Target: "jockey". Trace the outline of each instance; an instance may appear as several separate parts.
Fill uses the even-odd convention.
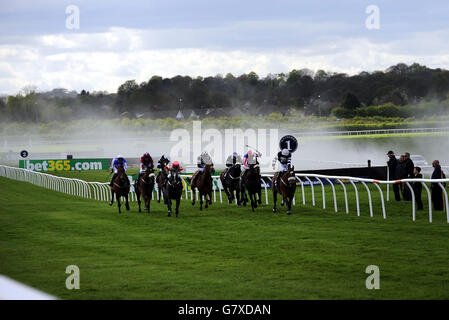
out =
[[[276,162],[277,161],[281,162],[280,163],[280,171],[277,177],[276,182],[276,186],[278,186],[281,178],[282,176],[291,164],[291,158],[292,154],[289,150],[285,148],[278,152],[277,156],[274,158],[272,164],[274,170]]]
[[[149,168],[153,169],[154,167],[153,159],[152,158],[148,152],[147,152],[143,154],[140,159],[140,167],[138,179],[139,181],[142,176],[147,168]]]
[[[156,177],[156,182],[160,175],[162,170],[167,170],[167,166],[170,162],[168,158],[167,158],[165,154],[163,155],[162,155],[158,162],[157,168],[159,168],[160,169]]]
[[[261,157],[262,155],[261,153],[256,151],[248,150],[248,152],[244,155],[243,160],[243,165],[244,169],[248,169],[249,168],[248,161],[248,157],[250,157],[252,156],[256,158],[256,163],[257,161],[257,157]]]
[[[117,157],[114,158],[111,163],[111,172],[114,172],[114,174],[111,180],[110,185],[112,187],[113,182],[117,176],[118,174],[118,167],[121,166],[123,167],[125,172],[126,172],[127,168],[127,163],[125,158],[120,154],[118,154]]]
[[[197,162],[197,167],[200,169],[194,175],[192,178],[192,185],[198,179],[206,166],[207,165],[211,165],[213,166],[212,158],[210,156],[207,151],[203,151],[199,157],[198,155]]]
[[[171,174],[176,170],[176,171],[180,172],[184,170],[185,169],[181,167],[179,162],[178,161],[174,161],[173,163],[168,166],[169,171],[168,178],[169,179],[171,178]]]
[[[197,157],[197,165],[200,171],[203,172],[206,165],[213,165],[212,160],[210,156],[207,152],[208,151],[203,151],[201,155]]]
[[[233,154],[229,155],[226,161],[226,167],[228,168],[225,174],[225,179],[228,179],[231,169],[237,164],[242,164],[242,160],[240,156],[237,152],[233,152]]]

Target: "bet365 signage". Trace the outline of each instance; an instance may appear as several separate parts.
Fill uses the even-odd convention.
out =
[[[81,159],[59,160],[51,160],[19,160],[19,167],[25,169],[41,172],[54,171],[72,171],[79,170],[77,171],[92,170],[104,170],[108,169],[109,165],[109,159]]]

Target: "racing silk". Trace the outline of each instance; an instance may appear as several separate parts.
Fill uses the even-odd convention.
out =
[[[167,165],[171,162],[168,159],[164,157],[165,158],[161,158],[158,162],[157,168],[162,169],[166,169]]]
[[[146,157],[142,156],[140,160],[141,163],[140,168],[140,173],[142,173],[148,168],[153,168],[154,166],[153,160],[151,156],[150,157]]]
[[[246,153],[243,158],[243,166],[247,168],[249,167],[248,162],[248,153]],[[260,157],[261,155],[261,154],[257,152],[253,152],[254,156],[255,154],[256,160],[257,162],[257,157]]]
[[[272,162],[273,168],[274,168],[276,161],[279,161],[280,163],[280,171],[282,172],[287,170],[289,164],[290,166],[291,162],[291,151],[288,156],[284,156],[280,150],[277,155],[273,160],[273,164]]]
[[[113,167],[114,173],[118,173],[118,169],[119,163],[118,158],[114,158],[111,163],[111,167],[112,169]],[[123,166],[125,173],[127,169],[127,164],[126,159],[123,158]]]
[[[226,166],[229,167],[238,163],[238,164],[242,164],[242,160],[240,156],[238,155],[230,154],[232,155],[229,155],[226,161]]]
[[[198,156],[197,160],[197,164],[198,168],[200,168],[202,172],[203,171],[206,165],[213,165],[212,160],[208,154],[203,154],[199,156]]]
[[[176,167],[174,167],[172,162],[171,162],[167,165],[166,169],[167,169],[169,173],[168,174],[168,178],[171,178],[173,171],[174,173],[175,168]],[[179,165],[179,169],[178,172],[180,173],[185,169],[180,166]]]

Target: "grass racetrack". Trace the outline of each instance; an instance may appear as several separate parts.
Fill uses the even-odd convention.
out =
[[[166,207],[153,201],[151,214],[138,213],[136,204],[131,202],[131,211],[119,215],[115,205],[112,209],[104,202],[81,199],[28,184],[0,177],[0,273],[63,299],[449,299],[449,227],[442,212],[434,212],[434,223],[428,223],[427,200],[423,192],[424,212],[417,212],[417,221],[411,221],[411,203],[387,202],[387,220],[382,219],[378,192],[373,188],[374,217],[370,219],[366,193],[360,190],[361,216],[356,217],[354,195],[348,188],[350,214],[343,213],[344,202],[340,185],[338,202],[340,212],[334,213],[331,192],[327,196],[327,210],[322,209],[321,188],[316,188],[317,207],[311,205],[310,188],[306,188],[307,205],[300,204],[300,188],[297,189],[297,203],[291,216],[286,216],[283,206],[276,215],[271,212],[271,205],[264,205],[251,214],[250,208],[239,208],[234,205],[215,203],[208,209],[200,212],[198,206],[182,200],[179,218],[167,218]],[[377,265],[380,270],[380,290],[368,290],[365,286],[366,275],[365,270],[368,265]],[[67,265],[77,265],[80,269],[80,290],[68,290],[65,286]]]

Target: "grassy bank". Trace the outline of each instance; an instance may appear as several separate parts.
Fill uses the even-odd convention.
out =
[[[332,200],[328,192],[326,211],[322,209],[320,190],[316,189],[317,207],[311,206],[310,188],[306,188],[307,206],[297,203],[291,216],[285,216],[285,208],[281,207],[280,214],[274,215],[270,206],[262,205],[254,215],[250,209],[216,203],[203,212],[182,201],[180,218],[167,218],[165,206],[152,203],[154,211],[149,215],[137,213],[135,204],[131,203],[131,211],[120,215],[105,203],[79,199],[24,183],[0,178],[0,200],[3,205],[0,215],[0,273],[65,299],[327,299],[449,299],[448,235],[449,228],[442,213],[434,213],[434,223],[429,224],[426,212],[418,213],[417,221],[412,223],[410,203],[387,203],[387,220],[382,219],[378,193],[373,187],[374,217],[370,219],[366,193],[360,193],[362,215],[357,218],[354,206],[354,195],[349,189],[350,213],[334,213]],[[81,290],[70,290],[65,289],[65,268],[73,263],[80,268]],[[365,285],[365,267],[373,264],[380,267],[380,290],[366,290]],[[341,187],[337,185],[339,209],[344,207]],[[302,199],[298,188],[296,200]]]

